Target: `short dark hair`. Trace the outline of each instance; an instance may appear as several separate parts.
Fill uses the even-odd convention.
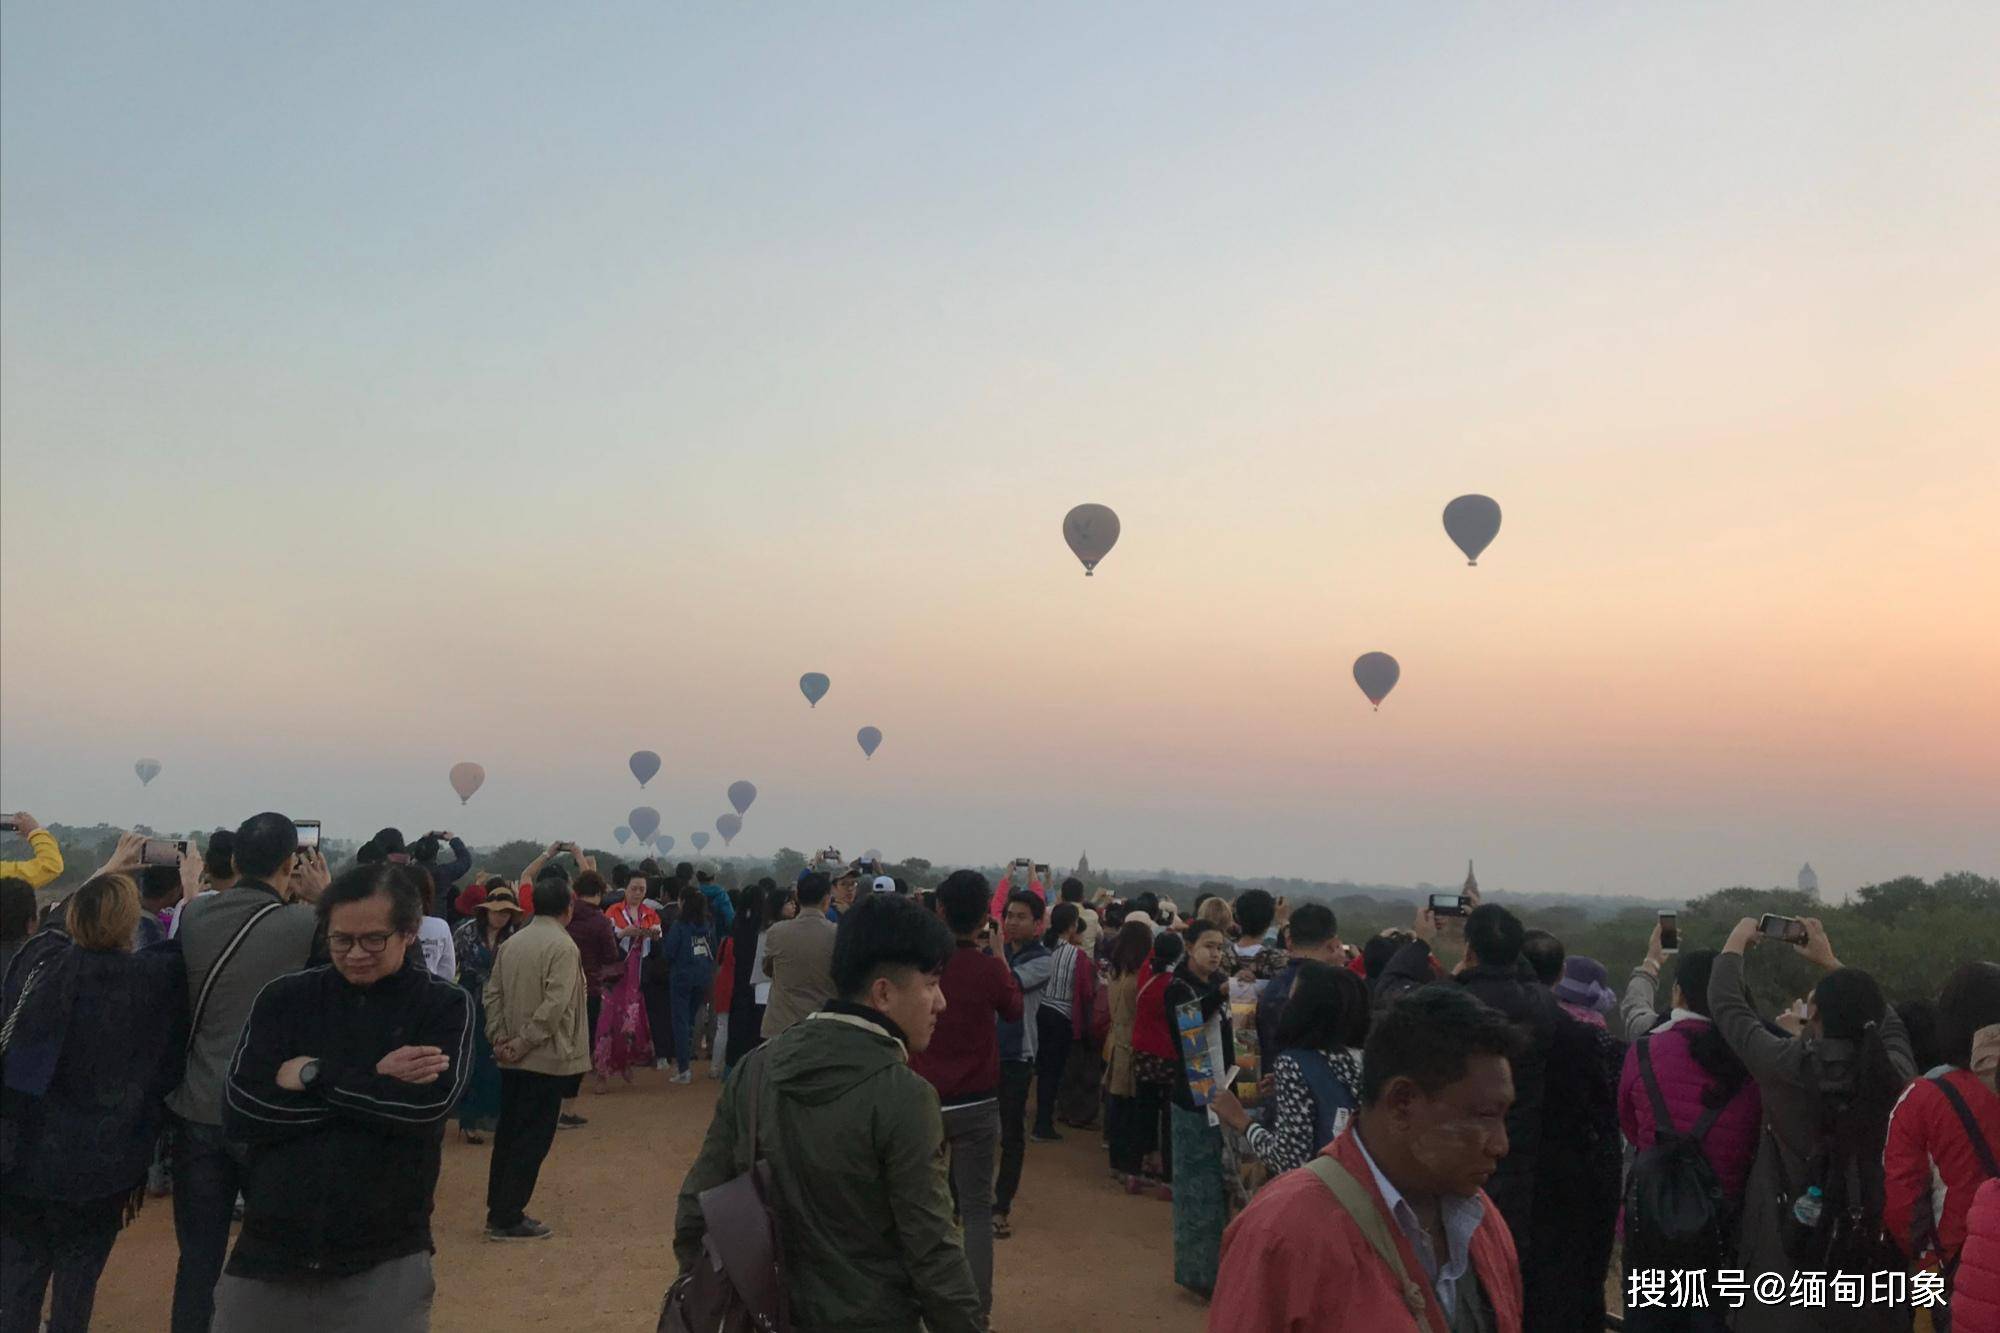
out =
[[[1245,938],[1261,938],[1275,919],[1275,899],[1269,891],[1259,888],[1250,888],[1238,893],[1232,905],[1234,916]]]
[[[1502,1014],[1480,1002],[1459,985],[1431,984],[1410,992],[1376,1019],[1367,1040],[1363,1057],[1361,1099],[1364,1107],[1374,1107],[1388,1084],[1398,1077],[1410,1077],[1428,1095],[1434,1095],[1466,1076],[1470,1056],[1495,1055],[1512,1060],[1521,1046],[1520,1037]]]
[[[233,861],[240,874],[266,881],[286,867],[299,849],[297,825],[288,817],[275,812],[263,812],[249,818],[236,831]]]
[[[609,889],[609,885],[600,873],[594,870],[585,870],[577,876],[572,886],[573,892],[578,896],[598,903]]]
[[[1006,899],[1007,907],[1019,902],[1025,904],[1029,909],[1032,920],[1042,921],[1046,909],[1042,897],[1030,891],[1024,889],[1011,892]]]
[[[1507,968],[1513,967],[1521,957],[1524,929],[1518,918],[1501,906],[1488,903],[1474,908],[1465,921],[1465,940],[1475,953],[1479,964]]]
[[[386,827],[377,832],[371,840],[385,857],[389,855],[404,854],[406,850],[404,836],[398,828]]]
[[[559,883],[565,886],[569,884],[570,878],[568,870],[560,864],[552,862],[544,865],[537,873],[535,877],[535,885],[547,882]]]
[[[550,876],[545,873],[538,876],[532,888],[531,896],[535,914],[553,920],[561,917],[571,906],[572,892],[566,876]]]
[[[155,865],[141,867],[138,883],[138,892],[142,902],[154,902],[169,896],[178,896],[181,891],[179,866]]]
[[[1302,963],[1280,1015],[1275,1037],[1279,1053],[1295,1048],[1323,1051],[1333,1049],[1360,1049],[1364,1044],[1371,1026],[1372,1000],[1365,981],[1347,968],[1311,960]]]
[[[408,851],[414,861],[426,865],[434,864],[440,849],[440,840],[432,835],[427,833],[409,846]]]
[[[1052,936],[1058,939],[1081,922],[1081,909],[1076,903],[1066,901],[1057,903],[1049,915],[1049,930]]]
[[[1064,880],[1060,889],[1060,896],[1063,901],[1079,903],[1083,902],[1084,887],[1081,881],[1073,876]]]
[[[36,918],[36,900],[34,888],[24,877],[11,875],[0,878],[0,941],[24,940],[30,934]]]
[[[1336,915],[1330,907],[1316,903],[1306,903],[1293,910],[1288,924],[1289,940],[1292,947],[1315,947],[1326,944],[1335,938],[1338,932]]]
[[[203,852],[204,869],[210,878],[215,880],[228,879],[236,873],[233,859],[236,837],[234,832],[226,829],[217,829],[210,834],[207,845]]]
[[[2000,965],[1990,961],[1971,961],[1957,968],[1946,981],[1938,996],[1938,1048],[1944,1062],[1963,1068],[1970,1068],[1973,1037],[1980,1028],[2000,1023]]]
[[[947,876],[936,891],[937,901],[947,927],[957,935],[968,935],[977,930],[988,914],[991,892],[990,883],[982,873],[971,869],[960,869]]]
[[[813,871],[799,878],[796,889],[797,900],[801,908],[819,905],[825,901],[831,890],[831,882],[825,872]]]
[[[391,927],[399,932],[412,933],[418,930],[424,915],[422,902],[412,876],[405,867],[384,863],[354,867],[333,880],[320,897],[316,911],[323,930],[329,921],[332,909],[340,905],[362,901],[382,894],[391,899]]]
[[[1566,952],[1564,944],[1548,930],[1530,929],[1522,933],[1521,957],[1525,958],[1541,984],[1551,987],[1562,978]],[[1481,952],[1480,957],[1483,963],[1485,955]]]
[[[686,881],[691,880],[694,875],[694,868],[692,862],[682,861],[676,865],[673,877]]]
[[[1185,944],[1190,948],[1206,934],[1211,932],[1223,935],[1227,940],[1227,932],[1219,924],[1204,918],[1197,917],[1187,923],[1184,929]]]
[[[1365,976],[1371,982],[1377,980],[1397,953],[1404,947],[1405,941],[1392,936],[1377,935],[1367,940],[1362,947],[1362,957]]]
[[[631,879],[640,872],[622,862],[612,867],[609,882],[611,887],[622,892]]]
[[[876,977],[891,968],[909,968],[929,974],[942,970],[956,944],[943,922],[911,899],[892,894],[870,894],[842,915],[836,934],[831,969],[837,995],[852,1002],[862,996]]]

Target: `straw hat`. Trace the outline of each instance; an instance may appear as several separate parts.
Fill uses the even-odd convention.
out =
[[[485,899],[476,905],[476,910],[485,911],[497,910],[520,914],[525,913],[518,901],[514,890],[506,887],[491,890]]]

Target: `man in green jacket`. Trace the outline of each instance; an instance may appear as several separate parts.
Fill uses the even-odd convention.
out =
[[[926,1048],[945,1001],[938,982],[954,943],[943,923],[910,898],[878,893],[859,902],[840,922],[831,967],[838,997],[757,1050],[730,1073],[699,1156],[679,1191],[674,1249],[683,1273],[700,1261],[705,1227],[698,1196],[748,1170],[749,1116],[757,1115],[759,1149],[771,1164],[792,1321],[817,1333],[916,1333],[976,1333],[985,1328],[980,1301],[953,1217],[939,1104],[934,1088],[908,1066],[908,1054]],[[744,1090],[753,1082],[759,1086],[754,1108]]]

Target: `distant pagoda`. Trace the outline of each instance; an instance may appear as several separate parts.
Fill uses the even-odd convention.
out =
[[[1819,880],[1817,874],[1809,862],[1802,866],[1797,876],[1797,887],[1799,891],[1817,898],[1819,894]]]
[[[1468,870],[1462,892],[1466,896],[1476,896],[1478,892],[1478,885],[1473,868],[1473,861],[1468,859]]]
[[[1086,851],[1079,858],[1074,871],[1074,876],[1080,880],[1087,881],[1092,872]]]

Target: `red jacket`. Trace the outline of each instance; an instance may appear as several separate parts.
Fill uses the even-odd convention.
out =
[[[1919,1263],[1938,1250],[1948,1262],[1965,1242],[1967,1213],[1980,1186],[1988,1177],[1965,1127],[1934,1080],[1922,1076],[1908,1085],[1892,1112],[1884,1151],[1885,1227]],[[1993,1155],[2000,1158],[2000,1098],[1971,1072],[1954,1068],[1944,1075],[1969,1107]]]
[[[911,1068],[935,1087],[942,1105],[964,1104],[994,1096],[1000,1084],[997,1021],[1019,1021],[1023,1008],[1023,995],[1012,971],[1003,960],[966,941],[959,941],[944,969],[940,985],[946,1001],[927,1049],[910,1055]]]
[[[1176,1049],[1174,1036],[1167,1020],[1165,996],[1166,988],[1172,979],[1172,973],[1150,973],[1149,966],[1141,969],[1132,1042],[1134,1051],[1170,1060],[1174,1058]]]
[[[1967,1213],[1967,1230],[1956,1276],[1951,1308],[1953,1333],[2000,1333],[2000,1179],[1980,1186]]]
[[[1212,1333],[1311,1333],[1336,1328],[1432,1333],[1409,1309],[1393,1273],[1377,1257],[1359,1227],[1311,1170],[1297,1170],[1278,1176],[1258,1192],[1225,1233],[1208,1325]],[[1486,1214],[1470,1243],[1471,1269],[1493,1309],[1497,1333],[1521,1333],[1523,1300],[1520,1270],[1513,1239],[1495,1204],[1481,1192]],[[1361,1182],[1397,1242],[1406,1271],[1421,1285],[1424,1272],[1413,1250],[1391,1219],[1350,1127],[1324,1149]]]

